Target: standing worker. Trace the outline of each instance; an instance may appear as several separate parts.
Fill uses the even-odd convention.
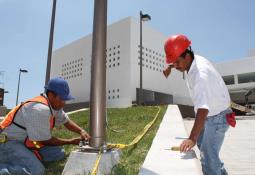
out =
[[[173,35],[165,43],[164,47],[166,55],[166,63],[170,66],[163,72],[166,77],[170,74],[171,68],[175,68],[181,72],[187,72],[187,85],[194,105],[194,109],[196,116],[195,122],[191,132],[189,138],[183,141],[180,146],[180,152],[187,152],[197,144],[200,151],[201,157],[202,170],[204,175],[226,175],[227,173],[219,157],[219,153],[224,139],[225,132],[228,130],[229,126],[226,118],[233,115],[230,106],[230,98],[228,90],[221,76],[207,59],[201,56],[195,55],[191,48],[191,42],[185,35]]]
[[[0,149],[0,174],[38,175],[45,174],[45,169],[41,161],[54,161],[64,159],[64,150],[59,146],[70,144],[78,145],[81,140],[88,140],[90,137],[88,133],[71,120],[63,110],[66,101],[69,100],[74,99],[70,93],[68,83],[63,79],[59,77],[50,80],[45,88],[45,92],[46,93],[22,103],[11,110],[0,124],[0,132],[1,136]],[[67,129],[80,135],[80,137],[68,139],[59,138],[52,136],[51,132],[55,125],[57,126],[64,125]],[[2,139],[6,137],[8,139]]]

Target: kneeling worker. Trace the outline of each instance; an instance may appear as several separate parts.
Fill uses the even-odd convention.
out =
[[[24,175],[22,174],[40,175],[45,173],[45,169],[41,161],[54,161],[64,159],[64,150],[59,146],[70,144],[78,145],[81,140],[87,140],[91,138],[88,133],[71,120],[63,110],[66,100],[75,99],[71,96],[68,84],[64,79],[58,77],[50,80],[45,88],[45,94],[42,95],[29,100],[17,106],[9,112],[0,124],[0,132],[3,137],[4,134],[7,138],[7,141],[0,141],[0,173]],[[64,125],[67,129],[80,135],[80,137],[67,139],[58,138],[52,136],[51,132],[54,126],[59,126]]]

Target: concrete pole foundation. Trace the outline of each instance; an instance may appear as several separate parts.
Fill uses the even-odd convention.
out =
[[[81,152],[77,150],[76,150],[72,152],[71,153],[66,164],[62,173],[62,175],[86,175],[90,174],[93,170],[94,165],[98,157],[98,153],[96,152]],[[107,175],[111,173],[113,167],[119,162],[121,151],[117,149],[113,149],[108,151],[102,155],[99,165],[97,175]]]

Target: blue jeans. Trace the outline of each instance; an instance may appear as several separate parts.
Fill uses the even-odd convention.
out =
[[[24,146],[23,142],[17,141],[9,141],[5,143],[0,143],[0,173],[2,168],[3,172],[7,169],[10,174],[27,175],[31,174],[32,175],[41,175],[45,173],[45,169],[41,161],[37,159],[33,152],[32,152]],[[41,154],[43,158],[43,161],[53,161],[60,160],[64,158],[64,151],[62,148],[54,146],[46,146],[48,147],[43,147],[40,151]]]
[[[201,160],[202,170],[204,175],[226,175],[228,174],[224,167],[224,165],[221,161],[219,157],[219,153],[224,140],[225,132],[228,130],[229,126],[227,123],[226,118],[226,114],[230,113],[233,111],[229,108],[214,116],[210,116],[206,119],[205,126],[198,139],[197,144],[198,147],[200,151],[201,156]]]

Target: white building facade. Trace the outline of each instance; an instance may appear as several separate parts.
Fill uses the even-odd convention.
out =
[[[232,100],[236,102],[241,104],[245,104],[245,95],[249,90],[254,91],[253,93],[251,93],[248,97],[248,102],[251,103],[255,103],[255,58],[255,52],[254,55],[250,55],[249,57],[241,59],[235,60],[233,60],[226,62],[216,64],[216,67],[222,76],[229,90],[231,97]]]
[[[132,17],[128,17],[107,27],[106,71],[106,100],[107,107],[126,107],[130,106],[137,101],[137,88],[139,88],[140,74],[140,28],[139,21]],[[150,104],[171,103],[192,106],[192,101],[191,101],[183,74],[175,70],[173,70],[170,76],[166,79],[162,72],[165,66],[164,42],[167,38],[163,34],[148,26],[145,22],[143,25],[143,40],[142,44],[143,48],[143,88],[146,92],[143,100]],[[91,64],[92,40],[91,34],[54,51],[52,58],[50,77],[61,76],[67,80],[75,100],[69,102],[69,104],[77,104],[88,105],[90,98]],[[242,93],[248,89],[255,88],[255,55],[248,58],[224,63],[214,64],[223,77],[231,93],[237,90],[243,89]],[[248,82],[241,79],[242,75],[250,77]],[[228,84],[229,80],[233,84]]]
[[[139,23],[135,18],[129,17],[108,26],[107,30],[106,71],[106,91],[107,107],[127,107],[132,105],[137,99],[137,88],[139,88],[140,62],[139,58],[140,50],[140,32]],[[191,101],[182,74],[174,70],[167,80],[164,76],[162,72],[165,66],[165,58],[163,44],[165,42],[166,36],[155,30],[149,27],[144,22],[143,27],[143,57],[143,89],[149,92],[144,98],[148,101],[155,101],[156,96],[160,96],[159,98],[164,99],[163,103],[166,101],[179,104],[191,105]],[[77,98],[69,103],[75,103],[90,102],[90,88],[91,68],[92,36],[91,34],[87,36],[54,51],[52,58],[50,77],[62,76],[69,82],[71,92]]]

